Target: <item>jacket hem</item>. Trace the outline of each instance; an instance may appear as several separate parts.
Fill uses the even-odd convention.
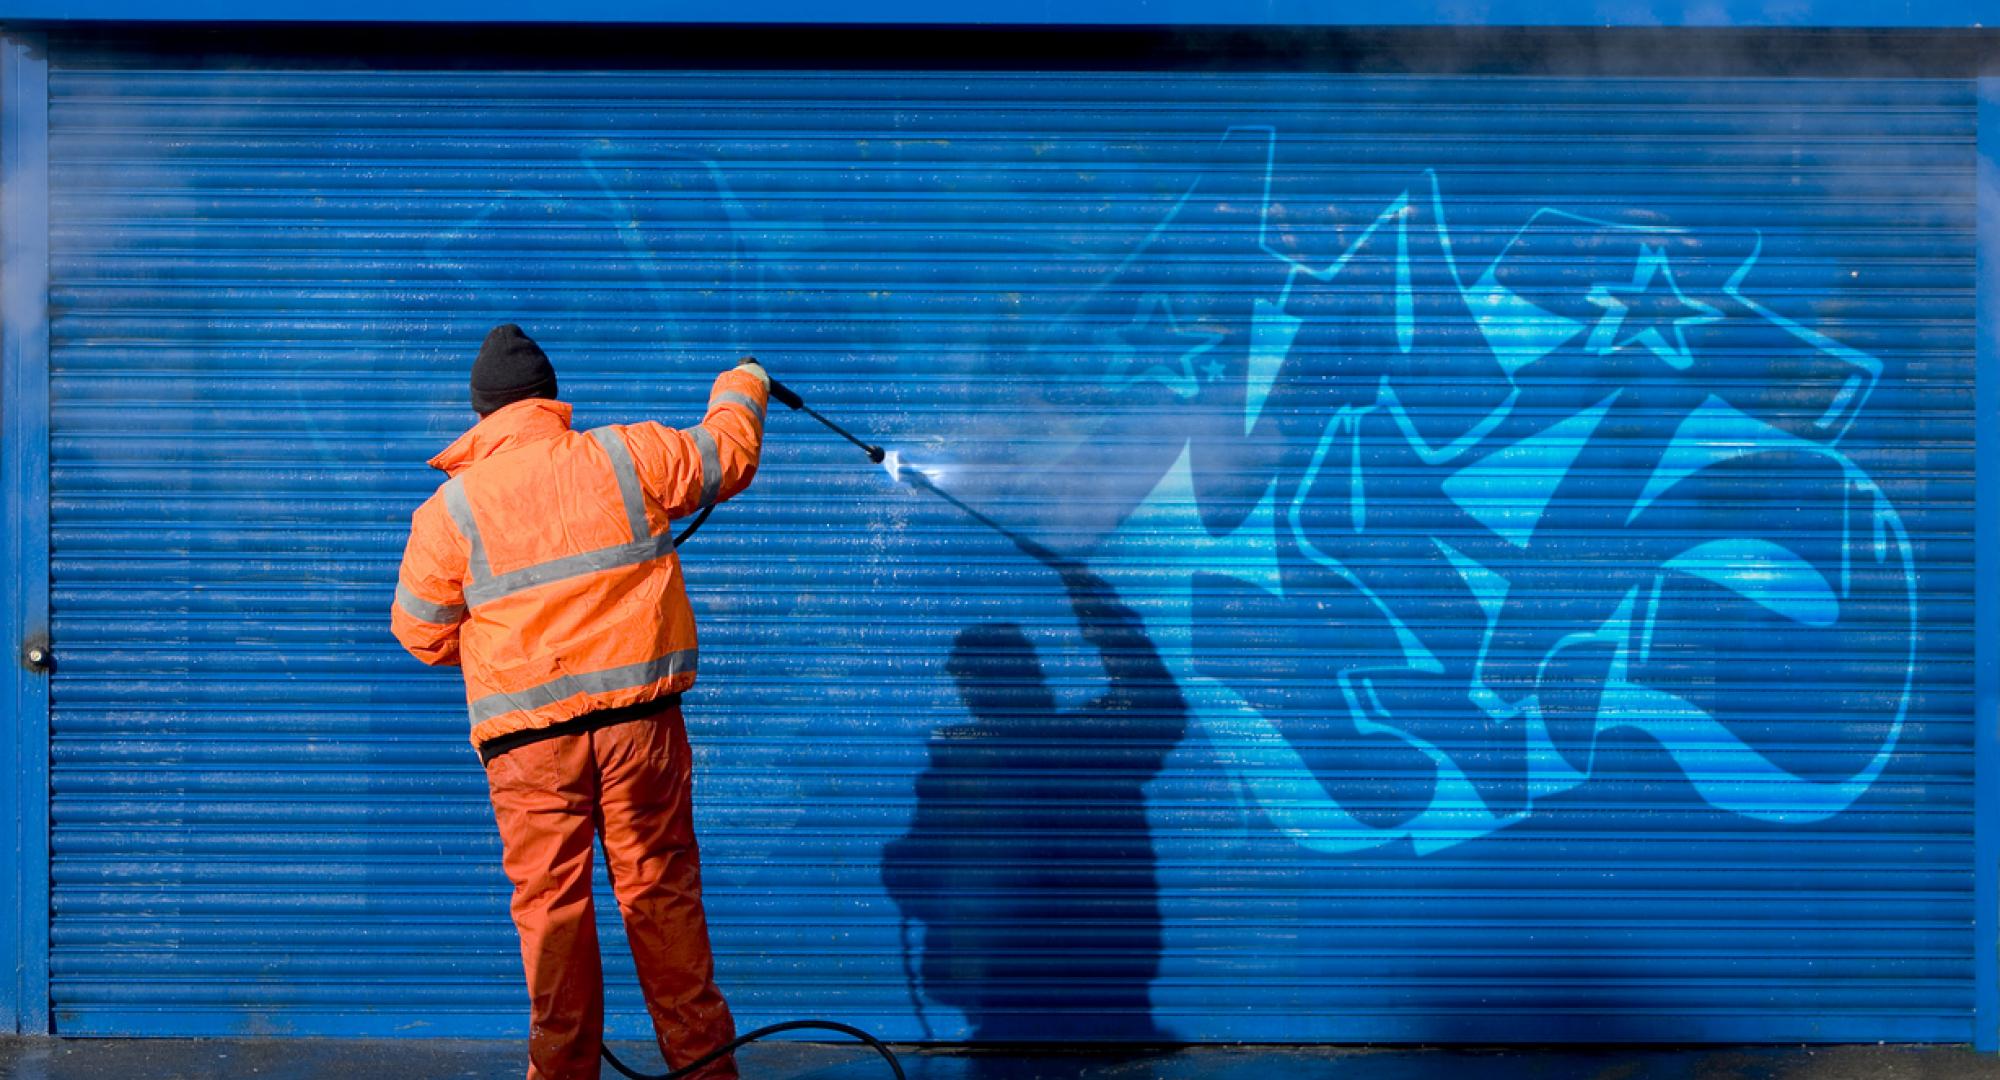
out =
[[[520,747],[561,736],[583,734],[624,723],[654,718],[679,709],[681,694],[673,693],[658,698],[626,706],[597,710],[566,720],[540,727],[522,729],[493,737],[477,744],[476,749],[483,764],[490,764],[495,758]]]

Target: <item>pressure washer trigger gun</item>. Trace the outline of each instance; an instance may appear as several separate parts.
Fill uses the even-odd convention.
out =
[[[770,396],[795,411],[804,408],[803,400],[797,393],[774,378],[769,377],[767,370],[766,376]],[[745,355],[738,360],[738,367],[762,363],[753,355]]]
[[[794,410],[801,410],[804,406],[803,399],[794,391],[776,379],[772,379],[770,383],[770,396]]]

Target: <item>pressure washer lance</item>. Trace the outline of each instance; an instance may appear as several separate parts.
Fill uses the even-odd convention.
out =
[[[806,404],[800,395],[773,378],[770,384],[770,395],[795,411],[803,411],[846,440],[863,450],[872,462],[879,465],[885,460],[886,454],[882,448],[868,443]]]
[[[747,1044],[787,1031],[808,1030],[830,1031],[848,1036],[876,1051],[888,1064],[897,1080],[906,1080],[906,1075],[895,1054],[877,1038],[862,1029],[829,1020],[803,1019],[770,1024],[740,1036],[678,1069],[659,1074],[641,1073],[623,1063],[607,1045],[601,1045],[602,1056],[616,1071],[633,1080],[677,1080],[691,1075]],[[887,455],[881,448],[868,444],[804,403],[798,394],[774,379],[770,384],[770,395],[794,410],[805,412],[865,451],[873,462],[881,464]],[[673,541],[676,548],[690,538],[708,518],[713,506],[703,510]]]
[[[896,456],[865,440],[806,404],[798,393],[773,378],[770,383],[770,396],[796,411],[803,411],[833,432],[862,450],[873,463],[886,466],[892,478],[933,494],[1012,542],[1026,554],[1058,569],[1070,562],[1052,550],[1010,529],[988,515],[938,486],[921,469],[904,467]],[[675,541],[676,548],[699,528],[713,507],[702,512]],[[745,357],[743,362],[753,362],[755,357]]]

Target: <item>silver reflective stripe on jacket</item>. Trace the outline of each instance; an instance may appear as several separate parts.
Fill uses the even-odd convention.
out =
[[[712,434],[704,427],[698,426],[685,431],[696,443],[700,456],[702,479],[700,508],[706,509],[716,501],[721,483],[721,468],[717,445]]]
[[[481,577],[490,576],[491,572],[482,538],[471,510],[461,477],[454,477],[446,481],[441,490],[442,500],[448,515],[470,546],[468,573],[469,579],[475,580]]]
[[[464,617],[466,610],[464,605],[442,605],[427,601],[399,582],[395,593],[395,603],[411,616],[422,622],[447,625],[455,624]]]
[[[761,424],[766,417],[766,409],[749,396],[737,391],[725,390],[712,395],[707,412],[712,415],[720,403],[726,402],[738,404],[747,409]]]
[[[645,511],[643,493],[635,463],[623,438],[616,430],[608,427],[594,428],[587,433],[606,451],[616,477],[634,542],[642,540],[650,536],[650,527]]]
[[[512,712],[540,708],[583,694],[599,694],[646,686],[672,676],[695,670],[698,650],[688,649],[671,653],[650,661],[589,673],[565,675],[538,686],[511,693],[495,693],[470,702],[467,708],[475,725]]]
[[[671,554],[674,550],[670,531],[640,541],[589,551],[548,561],[503,574],[472,579],[465,585],[464,594],[468,605],[474,607],[512,594],[558,581],[618,567],[640,564]]]

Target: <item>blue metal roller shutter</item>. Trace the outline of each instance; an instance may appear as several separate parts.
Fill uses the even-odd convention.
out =
[[[415,72],[209,69],[175,58],[67,64],[52,71],[54,1006],[59,1034],[491,1034],[524,1027],[504,879],[454,680],[401,656],[384,627],[406,517],[436,481],[421,463],[464,427],[464,367],[488,324],[517,319],[549,347],[582,423],[692,416],[712,372],[744,351],[1007,526],[1089,564],[1076,596],[1022,549],[781,411],[760,481],[688,550],[706,663],[689,705],[718,964],[741,1021],[832,1015],[893,1035],[1308,1040],[1968,1040],[1972,997],[1971,459],[1972,88],[1962,81],[937,72]],[[643,1029],[605,891],[614,1027]]]

